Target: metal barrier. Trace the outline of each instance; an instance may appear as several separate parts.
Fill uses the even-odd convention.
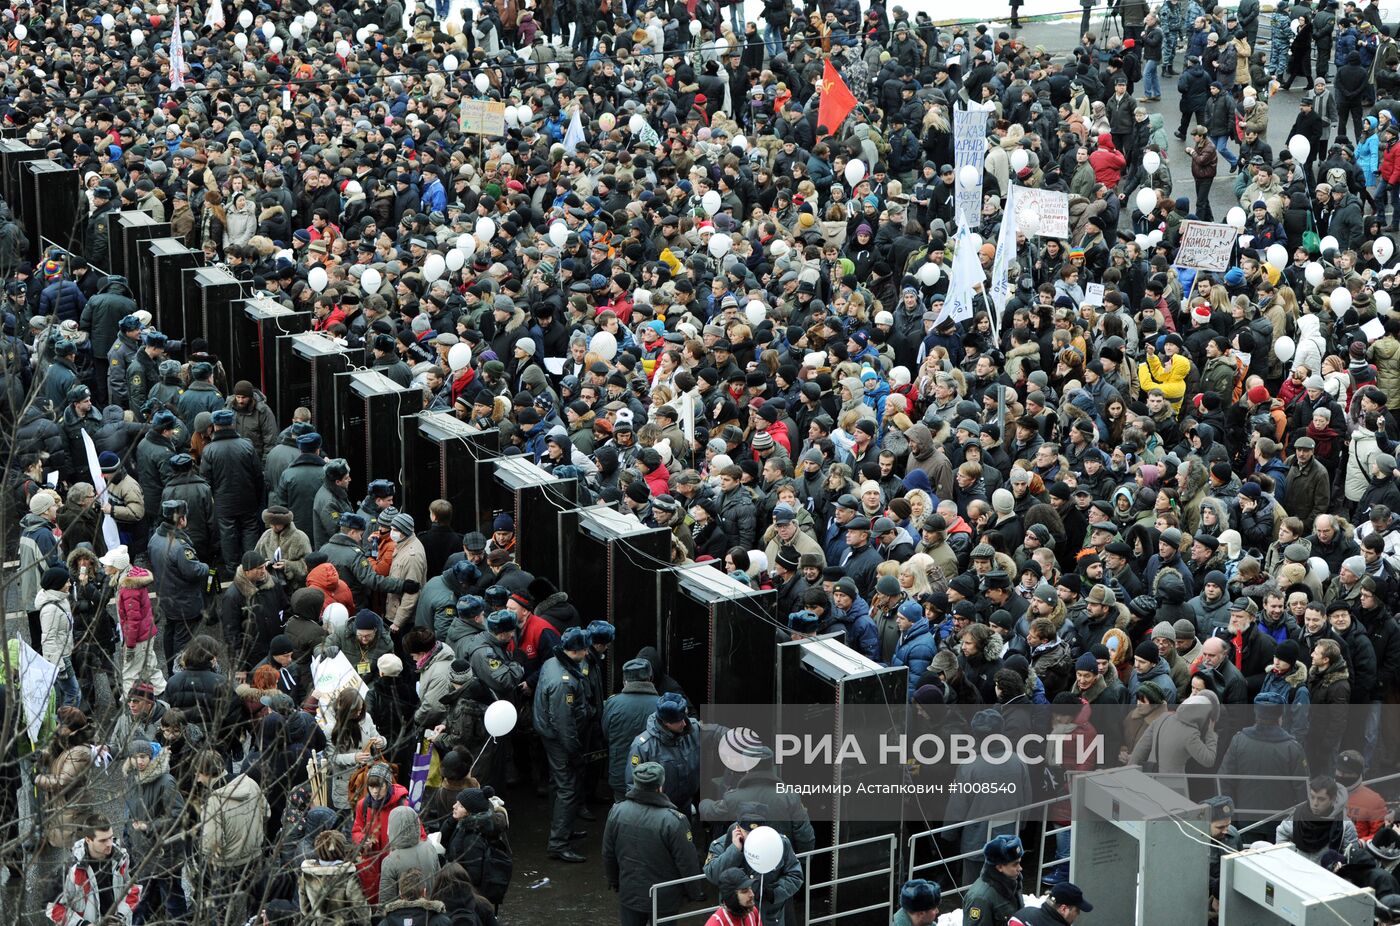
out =
[[[959,863],[982,858],[982,849],[950,856],[944,856],[937,846],[937,837],[954,835],[969,825],[1004,823],[1011,817],[1020,817],[1022,828],[1038,821],[1042,846],[1053,845],[1052,838],[1065,831],[1072,831],[1072,824],[1052,827],[1048,819],[1050,806],[1069,800],[1067,796],[1059,796],[1011,810],[1003,810],[994,814],[946,824],[911,835],[907,842],[907,876],[912,879],[931,869],[946,867],[957,878]],[[1249,782],[1280,781],[1296,782],[1304,789],[1309,776],[1271,776],[1267,775],[1225,776],[1213,773],[1164,773],[1159,777],[1186,780],[1207,780],[1215,782],[1215,793],[1224,793],[1221,781],[1236,777]],[[1275,811],[1246,808],[1236,805],[1235,817],[1269,814],[1238,829],[1242,838],[1253,832],[1280,821],[1293,813],[1293,807]],[[1040,893],[1045,873],[1051,868],[1068,865],[1068,858],[1058,859],[1042,848],[1035,871],[1035,881],[1026,888],[1031,893]],[[932,839],[937,859],[918,863],[916,854],[920,839]],[[1371,787],[1400,779],[1399,772],[1362,781],[1364,785]],[[943,896],[961,895],[971,884],[955,886],[943,891]]]
[[[803,873],[803,906],[809,913],[803,922],[809,926],[877,910],[889,911],[897,890],[896,854],[898,847],[897,833],[865,838],[796,854]],[[819,916],[811,916],[812,892],[881,876],[887,879],[887,901],[848,910],[838,910]],[[840,852],[880,843],[885,843],[887,852],[885,866],[837,877],[814,884],[811,873],[813,859],[831,855],[833,871]],[[694,918],[707,918],[714,908],[707,906],[661,917],[658,908],[659,893],[664,890],[696,883],[707,883],[706,875],[700,875],[654,884],[650,890],[653,926],[657,926]]]

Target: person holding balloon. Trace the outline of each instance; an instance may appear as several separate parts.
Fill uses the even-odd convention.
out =
[[[754,892],[764,926],[783,926],[792,899],[803,886],[802,868],[788,839],[766,824],[768,806],[754,802],[741,805],[737,820],[726,832],[711,843],[704,865],[704,873],[710,882],[723,888],[736,870],[754,880],[756,886]]]

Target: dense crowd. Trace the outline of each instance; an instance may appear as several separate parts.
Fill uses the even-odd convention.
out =
[[[937,27],[926,13],[837,0],[804,10],[771,0],[748,22],[743,3],[493,0],[463,8],[325,1],[313,5],[37,4],[4,12],[3,123],[81,177],[79,217],[68,240],[35,242],[0,209],[0,412],[9,446],[4,498],[18,568],[5,579],[29,626],[7,642],[0,848],[11,882],[60,925],[145,922],[489,925],[511,905],[511,815],[546,813],[550,862],[584,863],[577,824],[607,810],[601,865],[626,924],[650,922],[653,884],[703,875],[655,898],[662,914],[717,888],[716,926],[793,922],[814,830],[767,763],[735,780],[702,781],[698,692],[681,692],[656,649],[614,653],[614,626],[518,561],[511,515],[475,524],[440,498],[424,523],[399,508],[398,472],[356,473],[321,447],[341,423],[272,413],[257,370],[233,369],[198,336],[169,337],[113,267],[108,217],[141,210],[257,293],[309,316],[308,326],[438,410],[499,434],[502,451],[576,483],[579,504],[604,504],[671,532],[670,563],[704,562],[777,599],[772,621],[783,641],[832,634],[875,663],[907,670],[907,698],[929,717],[943,705],[985,705],[970,727],[984,734],[1021,722],[1113,743],[1109,763],[1138,763],[1211,808],[1213,858],[1240,845],[1236,805],[1285,808],[1246,838],[1277,838],[1399,908],[1400,833],[1370,778],[1396,765],[1400,687],[1399,325],[1391,233],[1400,221],[1399,54],[1374,2],[1280,5],[1262,33],[1259,5],[1122,0],[1120,35],[1053,52],[987,26]],[[903,889],[896,923],[930,923],[956,883],[972,922],[1069,923],[1092,906],[1057,866],[1043,905],[1022,910],[1022,858],[1068,857],[1069,832],[1040,844],[977,826],[960,838],[973,861]],[[1015,235],[1004,310],[989,292],[1012,186],[1069,194],[1069,238]],[[1238,241],[1223,272],[1177,266],[1179,240],[1225,194]],[[953,144],[957,108],[990,108],[980,178]],[[1284,145],[1270,145],[1269,104],[1302,78],[1301,109]],[[743,843],[765,825],[783,838],[776,868],[756,871]],[[1193,196],[1173,189],[1171,128],[1190,162]],[[981,211],[956,227],[958,192],[979,186]],[[1165,75],[1178,78],[1180,117],[1157,109]],[[506,811],[506,792],[533,786],[546,804]],[[328,692],[312,673],[341,656],[349,672]],[[505,702],[520,719],[498,737],[490,709]],[[1051,773],[1037,796],[1066,795],[1067,778]],[[504,120],[480,134],[480,100]],[[988,801],[958,810],[960,820],[1002,809]]]

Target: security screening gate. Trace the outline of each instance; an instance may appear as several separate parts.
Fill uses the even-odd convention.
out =
[[[1375,920],[1376,896],[1371,890],[1359,887],[1303,857],[1288,843],[1229,854],[1222,859],[1220,873],[1220,923],[1235,926],[1332,926],[1338,923],[1369,924]]]
[[[817,926],[824,923],[857,923],[884,926],[889,922],[897,894],[897,834],[892,833],[796,854],[804,876],[799,913],[806,911],[807,915],[788,920],[792,925]],[[652,885],[652,926],[686,921],[703,923],[718,903],[713,887],[703,874]],[[706,895],[705,900],[679,913],[661,917],[658,907],[659,893],[671,887],[700,883]],[[813,910],[813,892],[831,891],[834,897],[842,886],[852,888],[860,884],[859,895],[868,899],[863,906],[854,906],[818,913]],[[828,871],[838,863],[833,860],[842,853],[867,860],[866,865],[849,871],[834,879],[823,878],[814,882],[814,872]],[[847,890],[841,894],[848,897],[857,896],[855,890]]]

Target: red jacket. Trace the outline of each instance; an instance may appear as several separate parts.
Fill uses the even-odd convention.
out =
[[[1111,188],[1116,186],[1126,165],[1126,160],[1114,145],[1111,135],[1105,133],[1098,136],[1098,147],[1089,157],[1089,163],[1093,167],[1096,180]]]
[[[1380,173],[1383,179],[1392,184],[1400,182],[1400,143],[1393,144],[1384,151],[1380,166]]]
[[[333,564],[323,563],[311,569],[307,577],[307,586],[321,589],[326,596],[325,604],[337,602],[345,606],[352,615],[356,612],[353,595],[347,584],[341,579]]]
[[[1347,816],[1355,824],[1359,838],[1363,840],[1371,840],[1384,824],[1388,810],[1385,799],[1374,790],[1366,786],[1360,786],[1350,794],[1347,807]]]
[[[153,580],[151,573],[142,567],[132,566],[121,579],[117,598],[118,614],[124,643],[127,648],[133,648],[138,644],[154,638],[157,634],[157,627],[154,620],[149,588]]]
[[[723,904],[719,906],[707,921],[706,926],[761,926],[761,914],[756,903],[754,907],[742,918],[735,917]]]
[[[663,462],[645,475],[644,479],[653,497],[669,493],[669,485],[670,471]]]
[[[368,806],[369,796],[361,798],[356,805],[352,834],[353,844],[364,847],[356,864],[363,892],[369,904],[377,904],[382,861],[390,850],[388,828],[390,812],[397,806],[408,806],[408,793],[405,786],[393,782],[387,801],[381,809]],[[426,838],[425,832],[419,838]]]

